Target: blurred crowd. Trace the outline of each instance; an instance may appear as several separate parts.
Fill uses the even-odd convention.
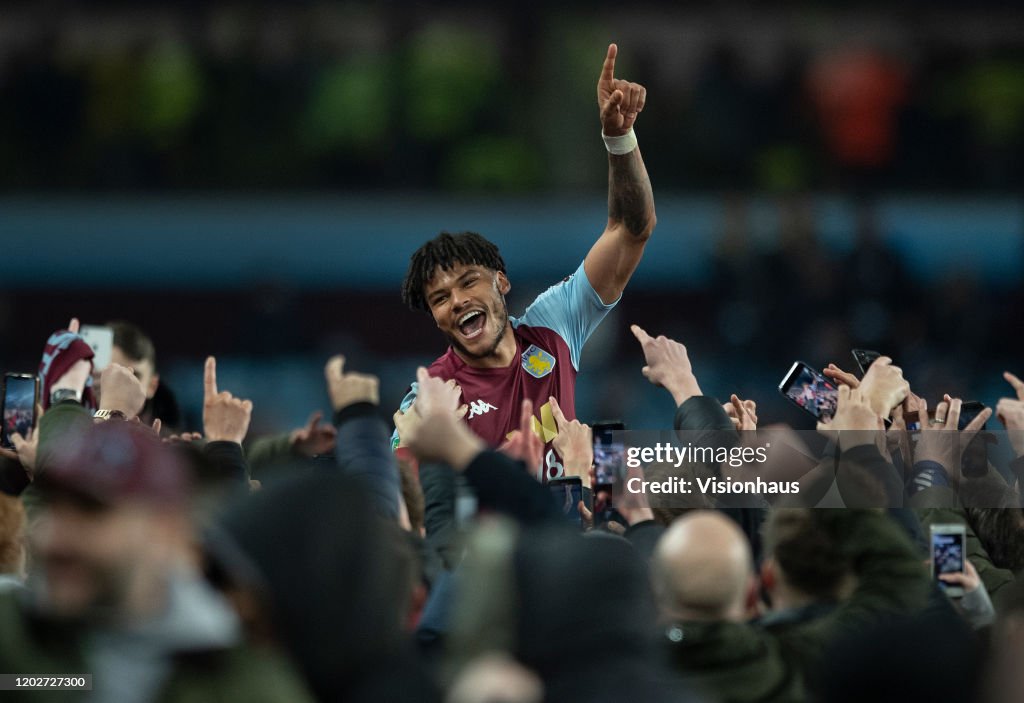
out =
[[[679,442],[737,448],[776,444],[768,462],[669,461],[619,468],[613,486],[602,486],[594,467],[595,446],[609,447],[551,401],[564,477],[579,486],[578,505],[565,505],[536,477],[545,442],[534,432],[531,401],[524,401],[520,429],[500,447],[490,447],[468,427],[462,389],[419,370],[416,402],[393,415],[400,434],[392,443],[378,377],[352,370],[341,355],[327,360],[323,379],[333,414],[329,423],[315,412],[306,426],[270,436],[250,437],[253,404],[223,387],[214,356],[206,360],[201,425],[184,425],[159,375],[153,342],[135,325],[116,321],[110,365],[94,374],[94,354],[75,320],[46,340],[35,427],[0,453],[0,669],[23,677],[17,700],[68,700],[68,693],[32,689],[39,676],[74,682],[88,673],[91,701],[447,701],[463,703],[618,700],[673,701],[1015,700],[1023,693],[1024,555],[1024,381],[1006,372],[1006,398],[962,424],[962,399],[945,395],[936,405],[913,392],[901,369],[882,356],[861,377],[831,364],[824,373],[838,388],[834,416],[817,426],[826,448],[814,449],[792,429],[759,427],[758,404],[731,393],[722,404],[695,375],[685,345],[633,328],[646,379],[673,397]],[[665,497],[626,487],[675,479],[755,483],[759,486],[784,482],[798,489]],[[978,430],[990,420],[1003,426],[1010,457],[969,460]],[[953,544],[937,549],[936,532]]]
[[[589,142],[577,133],[588,96],[574,89],[601,37],[612,33],[631,45],[622,62],[647,76],[653,96],[647,138],[663,146],[649,158],[652,176],[661,188],[754,188],[788,192],[811,187],[1014,190],[1024,184],[1024,44],[1003,7],[942,8],[930,19],[886,14],[871,6],[753,9],[744,5],[679,13],[654,2],[623,19],[607,7],[567,8],[563,14],[537,3],[465,12],[456,4],[440,2],[408,6],[313,3],[191,6],[152,2],[141,8],[102,5],[54,15],[41,6],[3,9],[9,40],[0,55],[0,155],[21,167],[0,173],[0,187],[17,189],[394,188],[489,192],[535,192],[591,185],[595,178],[575,165]],[[968,21],[978,31],[957,33],[952,28]],[[574,38],[562,41],[562,26],[574,28]]]
[[[933,272],[913,261],[957,238],[931,223],[903,240],[884,229],[878,189],[1007,192],[1024,184],[1024,43],[997,2],[971,15],[940,3],[930,22],[881,14],[869,3],[761,15],[739,2],[723,10],[665,12],[667,5],[552,8],[534,1],[497,11],[451,3],[104,4],[61,12],[59,3],[0,9],[0,124],[1,189],[86,192],[93,220],[56,255],[93,270],[94,278],[50,276],[0,296],[0,363],[5,373],[0,431],[0,686],[5,700],[125,703],[220,701],[490,703],[937,701],[992,703],[1024,699],[1024,380],[1020,360],[1021,262],[964,261]],[[339,223],[340,248],[321,252],[305,218],[266,238],[275,255],[258,271],[199,286],[189,265],[167,265],[174,279],[124,285],[124,269],[182,244],[144,218],[116,255],[90,255],[108,220],[100,190],[372,190],[562,194],[606,178],[580,157],[600,135],[608,153],[606,229],[538,292],[527,263],[513,288],[504,256],[561,261],[577,236],[534,250],[525,239],[500,248],[477,232],[442,232],[412,253],[399,292],[375,248],[406,261],[387,229]],[[251,239],[237,202],[200,213],[216,223],[193,253],[219,271]],[[720,213],[694,216],[715,234],[687,237],[676,200],[663,209],[656,240],[655,187],[720,190]],[[337,252],[371,273],[327,288],[301,284],[302,266],[275,268],[303,247],[328,271]],[[805,193],[834,186],[855,213],[845,249],[825,234],[825,215]],[[31,239],[32,201],[12,228],[22,250],[53,243]],[[624,290],[646,262],[663,277]],[[612,20],[625,50],[602,38]],[[632,127],[641,111],[645,154]],[[949,32],[969,16],[977,31]]]

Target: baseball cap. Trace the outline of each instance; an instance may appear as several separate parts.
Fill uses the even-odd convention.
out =
[[[111,505],[127,501],[141,501],[155,504],[176,505],[184,503],[189,494],[188,475],[181,459],[171,447],[162,443],[152,430],[140,424],[115,419],[75,428],[58,437],[45,465],[40,467],[35,483],[42,492],[64,491],[89,498],[101,503]]]

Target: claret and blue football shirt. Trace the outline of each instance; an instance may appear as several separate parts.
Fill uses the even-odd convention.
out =
[[[513,363],[506,368],[475,368],[465,363],[451,347],[427,369],[430,375],[445,380],[454,379],[462,389],[462,400],[469,408],[465,419],[471,429],[491,446],[498,446],[518,427],[522,402],[528,397],[534,404],[533,429],[545,442],[545,457],[542,476],[546,479],[561,477],[563,471],[561,462],[549,445],[558,432],[550,407],[549,397],[556,397],[567,419],[575,419],[575,383],[582,347],[599,324],[617,302],[605,304],[589,282],[582,263],[575,273],[540,294],[519,318],[509,316],[517,351]],[[400,406],[404,412],[417,396],[414,383]]]

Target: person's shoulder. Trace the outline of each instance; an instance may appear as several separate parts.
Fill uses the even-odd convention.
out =
[[[428,373],[431,377],[436,377],[448,380],[453,377],[458,369],[461,365],[461,360],[451,346],[445,352],[427,367]]]
[[[195,700],[205,689],[209,698],[228,702],[241,701],[263,702],[282,701],[303,703],[314,700],[302,677],[281,653],[271,647],[242,643],[217,652],[216,661],[220,664],[215,668],[207,657],[195,657],[179,658],[177,671],[166,700]],[[198,665],[199,658],[203,660],[204,664]]]
[[[514,327],[514,333],[518,339],[521,354],[528,358],[537,354],[543,359],[552,364],[557,360],[561,360],[567,363],[572,363],[570,349],[566,341],[559,332],[547,327],[524,324]]]

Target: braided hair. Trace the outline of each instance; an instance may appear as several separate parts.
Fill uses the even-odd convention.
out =
[[[437,270],[451,270],[456,264],[469,265],[480,265],[492,270],[505,273],[506,268],[497,246],[475,232],[463,232],[454,234],[442,231],[438,236],[423,245],[413,253],[402,286],[402,301],[413,310],[429,312],[429,306],[426,300],[424,289]]]

